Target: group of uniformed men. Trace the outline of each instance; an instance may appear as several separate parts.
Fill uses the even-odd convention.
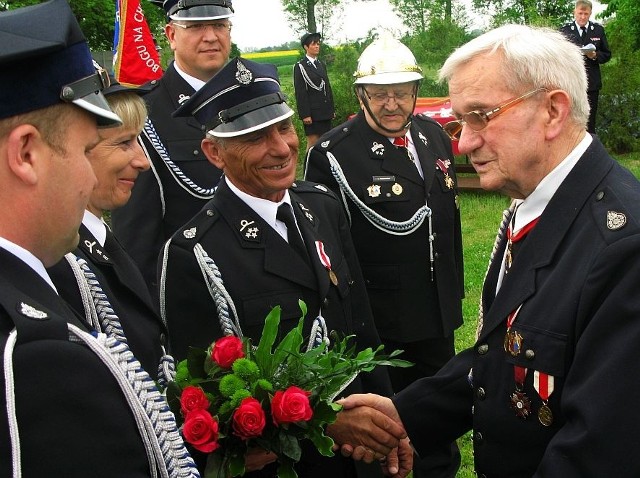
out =
[[[0,96],[0,199],[5,207],[0,216],[0,344],[3,354],[0,394],[5,412],[0,423],[0,476],[200,476],[204,461],[187,451],[160,389],[172,378],[173,358],[184,359],[189,346],[205,347],[223,335],[259,337],[265,316],[276,304],[282,307],[282,334],[298,324],[300,299],[307,303],[306,332],[309,348],[329,339],[331,330],[355,336],[358,347],[400,348],[415,366],[409,370],[379,369],[356,378],[345,392],[344,409],[326,431],[342,447],[336,457],[327,459],[308,446],[296,470],[300,477],[370,477],[377,476],[454,477],[460,461],[455,439],[473,429],[476,472],[493,477],[638,475],[640,459],[621,444],[633,443],[639,421],[625,414],[640,399],[640,388],[624,372],[639,358],[635,345],[640,301],[633,292],[638,279],[640,184],[609,157],[598,140],[585,131],[589,110],[584,65],[580,51],[556,31],[509,25],[482,35],[454,52],[439,73],[449,85],[455,120],[444,127],[413,112],[422,73],[411,51],[386,34],[363,50],[354,77],[361,112],[309,146],[304,181],[295,181],[299,142],[275,67],[237,58],[230,61],[231,0],[165,0],[166,34],[176,57],[160,80],[136,91],[114,84],[92,63],[87,44],[66,0],[55,0],[0,14]],[[479,339],[473,347],[454,356],[453,331],[461,324],[464,290],[459,202],[451,140],[471,159],[484,189],[501,191],[514,199],[499,231],[484,286]],[[275,455],[254,449],[246,456],[247,476],[276,477]],[[113,232],[102,218],[111,210]],[[533,38],[540,52],[527,48]]]

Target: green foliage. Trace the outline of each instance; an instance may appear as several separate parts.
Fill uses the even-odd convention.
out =
[[[571,18],[574,7],[574,0],[473,0],[473,5],[476,10],[486,13],[491,13],[493,18],[492,26],[498,26],[510,23],[526,24],[530,25],[547,26],[555,28]]]
[[[606,147],[615,153],[623,153],[640,150],[640,10],[640,6],[636,0],[617,0],[609,3],[604,15],[616,15],[606,25],[607,36],[613,56],[610,62],[602,66],[603,82],[598,108],[597,130]]]

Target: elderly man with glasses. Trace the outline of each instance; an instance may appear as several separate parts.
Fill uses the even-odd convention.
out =
[[[326,184],[343,199],[343,207],[351,221],[351,231],[365,279],[377,330],[387,350],[402,349],[404,358],[416,364],[411,369],[389,369],[395,393],[400,391],[418,379],[435,374],[454,354],[454,330],[462,324],[463,268],[460,217],[451,143],[438,123],[427,117],[413,115],[419,83],[422,78],[421,70],[410,50],[394,38],[385,35],[369,45],[361,55],[355,75],[355,90],[362,109],[357,116],[324,135],[309,152],[305,179]],[[414,477],[454,477],[459,464],[459,453],[456,446],[446,444],[441,450],[414,462]]]
[[[640,455],[629,451],[637,448],[640,417],[635,411],[640,400],[640,384],[629,366],[640,362],[640,294],[640,182],[608,155],[600,141],[586,131],[589,109],[586,72],[580,50],[557,31],[510,24],[480,36],[453,52],[440,71],[440,78],[448,81],[452,108],[458,120],[444,128],[459,139],[460,152],[467,155],[478,172],[483,189],[500,192],[514,199],[511,207],[504,215],[484,284],[479,335],[475,344],[452,359],[436,376],[419,381],[393,398],[351,397],[344,405],[369,404],[403,422],[414,447],[420,453],[472,431],[477,476],[523,478],[640,477]]]
[[[179,227],[197,213],[212,196],[221,175],[220,171],[207,161],[200,147],[202,136],[200,126],[192,119],[171,117],[172,113],[220,70],[228,61],[231,48],[230,21],[233,11],[231,0],[165,0],[163,4],[168,20],[165,31],[175,58],[161,79],[148,85],[152,90],[144,96],[149,110],[149,117],[141,136],[144,150],[150,161],[152,171],[139,177],[128,203],[111,214],[114,233],[141,270],[153,296],[157,298],[157,260],[163,245]]]

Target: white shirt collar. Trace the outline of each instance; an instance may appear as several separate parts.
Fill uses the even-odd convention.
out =
[[[202,88],[206,82],[205,82],[186,73],[181,69],[176,61],[174,61],[174,66],[179,75],[196,91]]]
[[[286,226],[283,226],[276,218],[278,207],[283,203],[291,204],[291,200],[288,189],[286,190],[284,196],[280,202],[275,202],[252,196],[240,190],[225,176],[225,180],[230,189],[246,204],[281,235],[286,241],[287,239]]]
[[[89,211],[85,209],[82,223],[91,233],[98,241],[103,248],[106,240],[106,225],[101,218],[99,218]]]
[[[0,247],[6,250],[24,262],[48,283],[57,294],[58,292],[50,277],[41,261],[30,252],[18,245],[0,236]]]
[[[593,139],[591,135],[586,133],[584,137],[562,162],[561,162],[546,176],[542,179],[536,188],[528,197],[523,200],[516,200],[516,204],[518,208],[515,220],[514,233],[534,219],[540,216],[553,196],[589,146]]]
[[[305,55],[308,60],[313,64],[316,60],[317,62],[317,58],[314,58],[308,55]]]

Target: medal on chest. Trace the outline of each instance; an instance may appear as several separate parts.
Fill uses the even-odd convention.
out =
[[[444,176],[444,180],[445,184],[448,189],[452,189],[455,183],[449,173],[449,169],[451,165],[451,161],[447,159],[448,160],[437,159],[436,164],[438,168],[442,172]]]
[[[327,270],[330,282],[335,286],[339,284],[338,278],[334,271],[332,270],[330,257],[326,253],[324,249],[324,245],[322,241],[315,241],[316,248],[319,258],[321,262],[325,268]]]

